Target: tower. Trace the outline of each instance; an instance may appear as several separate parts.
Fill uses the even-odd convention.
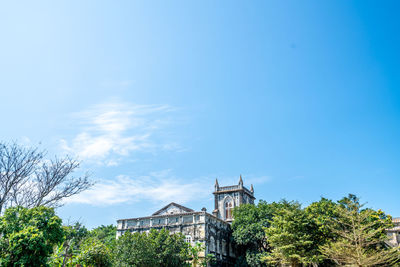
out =
[[[233,220],[232,214],[233,208],[241,205],[242,204],[254,204],[255,197],[254,196],[254,189],[252,184],[250,190],[243,186],[243,181],[241,174],[237,185],[229,186],[219,186],[217,178],[215,185],[215,191],[213,192],[215,199],[215,208],[213,212],[213,215],[227,222],[231,223]]]

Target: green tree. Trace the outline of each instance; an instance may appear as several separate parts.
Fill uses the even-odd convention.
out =
[[[91,237],[86,239],[81,246],[81,250],[77,257],[76,261],[80,264],[83,264],[84,266],[99,267],[108,267],[112,266],[112,261],[110,249],[102,242],[96,238]]]
[[[90,233],[85,226],[78,222],[77,221],[74,225],[63,226],[64,232],[64,241],[55,248],[50,260],[50,264],[54,266],[74,266],[76,262],[76,257],[79,253],[81,244],[85,239],[89,237]]]
[[[187,243],[186,243],[183,235],[179,233],[171,235],[169,231],[165,229],[162,229],[159,231],[152,229],[147,236],[148,240],[152,243],[154,247],[154,251],[156,255],[157,262],[157,266],[183,266],[188,258],[188,254]]]
[[[185,266],[188,259],[188,249],[187,245],[184,241],[184,237],[180,234],[170,235],[169,231],[164,229],[159,231],[152,229],[148,234],[144,233],[126,233],[117,239],[113,253],[115,257],[114,264],[118,266],[150,267],[161,266]]]
[[[205,267],[211,264],[215,263],[216,259],[214,254],[209,254],[205,255],[205,248],[204,244],[198,242],[193,245],[191,244],[187,244],[188,246],[189,256],[192,267],[196,267],[200,266]]]
[[[115,248],[113,252],[116,266],[126,267],[129,266],[135,267],[148,266],[156,266],[156,257],[155,252],[153,248],[153,244],[149,242],[146,234],[138,233],[131,233],[127,232],[118,238]]]
[[[322,197],[319,201],[311,203],[308,207],[305,208],[305,211],[309,218],[313,220],[318,226],[318,235],[322,238],[320,238],[322,242],[331,240],[337,236],[331,231],[331,230],[328,226],[328,222],[330,222],[333,218],[337,218],[338,214],[338,210],[337,208],[338,204],[331,200]]]
[[[108,246],[113,246],[116,240],[116,235],[117,227],[113,225],[109,225],[105,226],[106,225],[102,225],[100,226],[95,228],[90,231],[90,236],[96,238]]]
[[[292,266],[299,266],[303,264],[316,264],[322,260],[322,258],[318,250],[318,243],[314,241],[319,240],[318,233],[318,226],[307,214],[301,207],[300,203],[296,202],[289,202],[284,200],[280,202],[280,208],[276,210],[275,214],[271,222],[269,227],[265,229],[266,236],[269,243],[272,248],[271,252],[264,257],[266,261],[272,264],[289,264]]]
[[[393,266],[393,263],[399,259],[399,254],[398,249],[389,249],[385,244],[387,237],[385,229],[392,227],[391,217],[380,211],[375,211],[371,209],[363,209],[364,205],[360,203],[358,198],[354,195],[350,195],[339,201],[338,212],[338,216],[331,221],[328,225],[329,229],[339,237],[327,244],[321,246],[321,252],[327,257],[331,259],[338,264],[342,265],[363,266]]]
[[[322,197],[319,201],[311,203],[308,207],[305,208],[305,212],[307,215],[309,220],[313,221],[317,226],[313,235],[313,241],[315,246],[318,247],[322,246],[338,237],[328,226],[329,222],[334,218],[337,218],[338,214],[338,204],[331,200]],[[331,266],[335,264],[329,259],[328,259],[321,254],[320,251],[315,251],[316,255],[323,266]]]
[[[54,209],[41,206],[30,209],[17,206],[7,209],[2,217],[0,217],[0,266],[47,266],[47,261],[55,245],[61,242],[63,238],[62,220],[55,215]]]
[[[232,224],[233,234],[233,238],[237,245],[238,250],[237,252],[238,256],[237,266],[266,266],[262,261],[262,255],[270,250],[265,234],[264,229],[269,226],[272,219],[276,211],[280,205],[274,202],[270,203],[261,200],[257,205],[245,204],[235,208],[233,212],[233,215],[235,219]]]

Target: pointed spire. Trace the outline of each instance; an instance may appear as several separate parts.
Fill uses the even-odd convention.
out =
[[[254,192],[253,184],[251,184],[250,190],[253,194]]]
[[[215,186],[215,190],[218,191],[219,187],[218,179],[216,177]]]
[[[243,186],[243,183],[242,176],[240,173],[239,185]]]

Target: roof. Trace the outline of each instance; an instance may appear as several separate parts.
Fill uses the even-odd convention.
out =
[[[254,194],[254,193],[250,191],[250,190],[243,186],[235,185],[231,186],[229,186],[217,187],[215,191],[212,193],[215,194],[225,193],[232,192],[243,191],[252,198],[255,199]]]
[[[173,202],[171,202],[171,203],[167,205],[161,209],[152,214],[153,216],[157,215],[161,215],[163,212],[168,210],[168,208],[173,207],[175,207],[179,209],[181,211],[178,213],[193,212],[195,211],[191,209],[186,207]]]
[[[138,220],[149,219],[158,218],[173,217],[178,215],[178,214],[167,214],[163,215],[154,215],[143,217],[132,218],[126,219],[118,219],[117,222],[124,221]],[[198,214],[198,215],[203,214],[207,216],[209,216],[218,221],[229,225],[229,223],[205,211],[193,211],[191,212],[183,213],[179,214],[181,216],[187,215],[191,215]]]

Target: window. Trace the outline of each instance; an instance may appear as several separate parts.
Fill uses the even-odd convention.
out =
[[[191,242],[192,244],[192,237],[190,235],[186,235],[185,238],[185,242],[190,244]]]
[[[227,202],[225,204],[225,218],[227,219],[231,219],[232,217],[232,212],[233,206],[231,201]]]
[[[215,252],[215,241],[213,236],[210,237],[209,251]]]

